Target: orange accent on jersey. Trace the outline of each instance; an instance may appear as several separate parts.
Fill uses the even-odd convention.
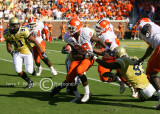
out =
[[[90,31],[89,36],[92,36],[92,32],[91,33]]]

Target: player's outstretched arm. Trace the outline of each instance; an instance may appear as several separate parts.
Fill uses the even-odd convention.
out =
[[[29,41],[33,42],[36,46],[37,46],[41,53],[45,53],[44,52],[39,43],[31,34],[29,38],[28,37]]]
[[[113,63],[109,63],[104,61],[100,59],[96,59],[96,62],[100,65],[105,68],[113,69],[117,69],[121,68],[120,64],[115,62]]]
[[[142,62],[151,55],[154,49],[151,47],[149,45],[143,57],[138,60],[136,64],[138,64]]]

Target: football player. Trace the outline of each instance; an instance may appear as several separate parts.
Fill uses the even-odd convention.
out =
[[[104,47],[106,47],[106,45],[102,40],[98,38],[93,35],[93,30],[87,27],[83,28],[81,26],[81,22],[79,19],[73,18],[72,19],[68,21],[68,26],[67,24],[68,31],[64,36],[64,41],[73,47],[74,47],[74,51],[72,51],[72,54],[73,60],[70,66],[67,74],[66,79],[60,86],[56,86],[51,92],[50,94],[52,97],[56,94],[62,89],[66,87],[66,85],[71,85],[70,87],[72,88],[73,92],[75,95],[76,96],[74,100],[76,101],[77,99],[77,102],[80,98],[81,97],[76,87],[75,88],[74,80],[76,76],[80,76],[79,77],[85,90],[85,93],[82,99],[81,98],[81,102],[87,102],[89,99],[91,95],[91,92],[90,92],[88,83],[87,78],[85,74],[86,71],[92,66],[94,61],[93,60],[89,55],[93,50],[93,48],[91,42],[92,40],[98,42]]]
[[[141,64],[135,64],[138,59],[136,56],[131,56],[129,57],[125,49],[125,48],[118,46],[120,47],[118,47],[114,49],[116,57],[116,58],[115,62],[111,63],[107,62],[103,60],[99,59],[93,54],[93,57],[96,62],[102,66],[106,68],[113,69],[119,69],[119,76],[123,76],[138,92],[138,97],[142,100],[147,100],[147,99],[152,97],[152,96],[155,92],[156,91],[152,84],[149,81],[147,77],[148,76],[144,74],[144,71]],[[111,73],[113,74],[109,76],[117,76],[117,74]]]
[[[37,25],[36,20],[34,17],[30,17],[28,20],[30,31],[33,37],[38,41],[42,48],[45,53],[45,43],[43,39],[42,38],[42,29],[43,27],[39,25],[42,25],[43,24],[39,24],[41,23],[39,21]],[[37,73],[37,76],[40,76],[43,68],[42,67],[40,64],[40,57],[44,63],[50,68],[51,72],[53,75],[57,75],[57,73],[55,69],[53,67],[49,59],[45,59],[44,56],[43,58],[37,46],[35,46],[32,48],[34,53],[34,58],[36,65],[38,68],[36,75]]]
[[[110,23],[105,19],[100,19],[95,25],[93,28],[95,29],[96,33],[96,35],[106,43],[108,47],[108,53],[109,51],[111,52],[117,47],[119,46],[119,40],[116,36],[113,30],[113,27],[111,23]],[[123,93],[125,89],[125,85],[121,80],[119,77],[111,77],[109,76],[112,70],[110,69],[105,68],[100,65],[98,67],[99,76],[101,81],[104,82],[116,82],[120,84],[120,91],[121,95]],[[107,62],[111,62],[110,63],[114,62],[114,57],[110,56],[108,58],[105,56],[105,52],[103,47],[102,47],[98,44],[96,44],[96,49],[93,50],[96,54],[104,56],[102,58],[102,59]]]
[[[47,22],[45,21],[44,20],[44,23],[43,34],[44,32],[43,36],[47,42],[48,40],[49,42],[49,35],[48,37],[49,30],[49,26]]]
[[[13,59],[13,63],[15,71],[16,71],[21,78],[25,80],[28,84],[25,88],[29,88],[33,87],[33,82],[27,75],[23,70],[22,68],[23,62],[24,61],[26,71],[30,74],[35,74],[34,65],[33,56],[31,52],[31,47],[30,42],[32,42],[36,45],[40,52],[43,58],[48,59],[45,53],[38,42],[30,33],[27,27],[23,26],[20,26],[20,20],[18,18],[14,17],[9,20],[9,28],[5,29],[3,34],[6,41],[7,48],[8,52],[12,55]],[[12,45],[14,45],[14,50],[12,49]]]
[[[152,54],[152,56],[149,58],[146,70],[146,73],[151,83],[155,88],[159,97],[159,101],[156,107],[157,110],[160,110],[160,77],[157,76],[157,74],[160,70],[160,50],[159,52],[160,48],[160,27],[149,19],[147,18],[144,18],[140,19],[137,23],[137,28],[139,32],[139,34],[144,41],[148,44],[148,47],[143,57],[138,60],[138,64],[142,62]],[[152,53],[153,51],[153,54]]]

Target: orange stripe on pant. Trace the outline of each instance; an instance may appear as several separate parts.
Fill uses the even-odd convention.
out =
[[[146,70],[146,74],[149,75],[153,73],[157,74],[160,70],[160,44],[155,50],[154,52],[148,61],[147,67]]]
[[[40,63],[40,58],[43,59],[43,58],[40,51],[39,50],[35,45],[32,49],[33,49],[34,55],[34,59],[36,64],[39,63]],[[43,40],[40,44],[44,52],[45,52],[45,42]]]
[[[84,74],[84,72],[85,72],[93,65],[94,61],[92,60],[86,59],[82,59],[84,60],[77,61],[73,61],[71,64],[66,78],[66,82],[69,83],[74,82],[75,77],[79,74]]]

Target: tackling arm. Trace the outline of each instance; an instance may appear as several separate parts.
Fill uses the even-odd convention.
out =
[[[140,59],[138,59],[142,61],[141,62],[143,61],[151,55],[154,49],[151,47],[149,45],[143,57]]]
[[[29,39],[29,41],[33,42],[38,48],[42,54],[43,52],[44,54],[43,48],[42,50],[41,46],[37,40],[31,35],[30,35],[28,39]]]
[[[116,63],[117,62],[111,63],[109,63],[104,61],[100,59],[96,59],[96,62],[100,65],[105,68],[113,69],[117,69],[121,68],[120,64]]]

